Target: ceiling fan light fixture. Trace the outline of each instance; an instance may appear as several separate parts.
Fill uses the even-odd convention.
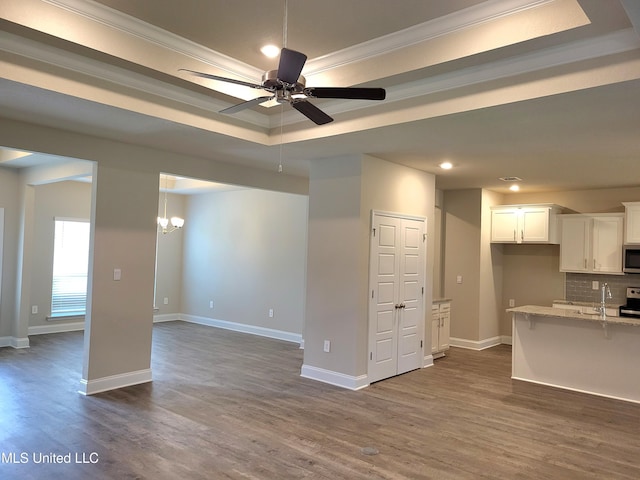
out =
[[[269,58],[273,58],[277,57],[280,53],[280,48],[272,44],[268,44],[270,45],[264,45],[260,50],[265,56]]]

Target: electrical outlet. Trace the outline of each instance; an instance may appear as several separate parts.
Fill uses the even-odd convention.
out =
[[[31,313],[35,315],[36,314],[38,314],[38,307],[37,305],[33,305],[31,309]]]
[[[456,279],[456,283],[458,284],[462,284],[463,283],[463,279],[462,275],[457,275]]]
[[[509,299],[509,307],[515,307],[515,299]]]
[[[169,304],[169,300],[168,297],[164,297],[163,302],[164,305],[168,305]]]
[[[209,308],[212,309],[214,308],[214,301],[212,300],[210,300],[209,304]]]
[[[328,353],[330,352],[331,344],[330,340],[324,340],[324,344],[323,349],[324,352]]]
[[[599,282],[597,281],[592,281],[592,290],[598,290],[599,288]]]
[[[274,316],[274,309],[272,308],[270,308],[268,312],[268,314],[269,318],[273,318]]]

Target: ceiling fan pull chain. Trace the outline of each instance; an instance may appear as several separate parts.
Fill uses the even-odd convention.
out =
[[[287,38],[288,30],[287,32],[288,24],[288,0],[285,0],[284,16],[283,21],[283,44],[282,46],[286,48],[287,46]]]
[[[280,130],[280,137],[279,156],[278,173],[282,173],[283,169],[282,163],[283,155],[283,132],[284,110],[284,104],[280,104],[281,109]]]

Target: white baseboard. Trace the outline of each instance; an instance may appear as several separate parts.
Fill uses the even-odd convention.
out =
[[[24,338],[11,337],[0,337],[0,347],[12,347],[16,349],[29,348],[30,346],[28,337]]]
[[[111,390],[122,388],[152,381],[152,377],[151,368],[142,370],[90,380],[82,379],[81,382],[82,387],[78,392],[84,395],[91,395]]]
[[[431,354],[429,355],[424,356],[423,363],[423,368],[430,367],[434,365],[434,356]]]
[[[302,335],[289,332],[233,322],[192,315],[180,314],[179,319],[187,322],[235,331],[237,332],[246,333],[300,344],[302,341]]]
[[[482,350],[496,346],[502,344],[502,337],[498,336],[478,341],[456,338],[450,338],[450,345],[455,347],[468,349],[475,350]]]
[[[369,382],[367,380],[367,375],[363,375],[356,377],[320,368],[307,365],[302,365],[301,374],[302,377],[326,383],[351,390],[358,390],[369,386]]]
[[[84,330],[85,321],[80,321],[78,322],[73,322],[57,323],[48,325],[36,326],[30,326],[28,329],[28,335],[35,335],[55,333],[59,333]]]
[[[508,345],[512,345],[512,336],[508,336],[504,335],[500,337],[501,339],[501,343],[504,344]]]
[[[158,323],[174,321],[180,320],[180,314],[158,314],[153,316],[153,321],[154,323]]]

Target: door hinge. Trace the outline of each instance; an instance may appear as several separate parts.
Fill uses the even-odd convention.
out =
[[[424,287],[422,287],[421,291],[422,289],[422,295],[424,295]]]
[[[375,238],[376,234],[376,230],[377,229],[373,228],[373,235]]]
[[[372,352],[370,352],[370,360],[372,360]]]
[[[373,300],[374,296],[374,290],[372,290],[372,294],[371,297]]]
[[[425,232],[423,235],[423,242],[425,242],[427,237],[427,235]]]
[[[421,340],[420,347],[422,350],[423,346],[423,340]]]

